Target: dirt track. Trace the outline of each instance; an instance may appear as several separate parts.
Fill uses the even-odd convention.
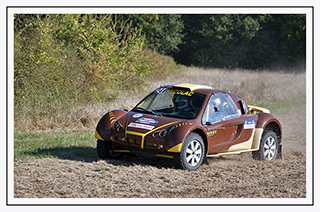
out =
[[[215,158],[209,158],[208,163],[204,163],[196,172],[174,169],[172,160],[163,158],[145,158],[128,156],[121,160],[99,160],[94,154],[91,159],[84,162],[77,160],[67,160],[52,158],[23,161],[16,161],[14,172],[14,198],[21,198],[141,198],[235,198],[240,197],[251,198],[255,197],[262,198],[306,198],[306,136],[305,132],[306,120],[305,107],[292,106],[289,110],[280,111],[276,114],[283,124],[283,159],[268,163],[253,160],[250,153],[246,153]]]

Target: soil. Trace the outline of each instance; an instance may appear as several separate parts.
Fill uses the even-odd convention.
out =
[[[173,168],[173,160],[164,158],[153,158],[126,156],[120,160],[100,160],[96,154],[90,160],[82,161],[77,159],[71,160],[52,158],[14,161],[14,198],[306,198],[306,108],[293,106],[288,110],[281,110],[276,114],[283,126],[283,159],[278,159],[272,162],[263,162],[252,159],[252,152],[235,155],[222,156],[215,158],[208,158],[198,170],[194,172]]]

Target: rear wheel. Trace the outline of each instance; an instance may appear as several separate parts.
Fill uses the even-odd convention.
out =
[[[258,151],[252,152],[254,160],[255,159],[265,161],[273,161],[277,156],[279,146],[277,137],[274,131],[267,131],[263,136],[260,143],[260,147]]]
[[[205,150],[203,141],[202,137],[198,134],[194,133],[190,133],[182,147],[181,151],[180,153],[176,153],[173,155],[174,159],[174,163],[176,168],[182,168],[182,169],[194,171],[198,169],[201,165],[203,161]]]
[[[114,152],[112,151],[115,150],[115,146],[112,145],[112,142],[107,141],[103,141],[99,140],[97,142],[97,148],[98,156],[102,159],[121,159],[124,155],[124,153]]]

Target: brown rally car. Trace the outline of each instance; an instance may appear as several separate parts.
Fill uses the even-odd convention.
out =
[[[254,159],[272,161],[277,157],[281,157],[281,133],[282,129],[279,120],[266,109],[253,106],[247,106],[244,101],[232,93],[206,86],[187,84],[161,86],[147,96],[136,106],[131,111],[119,110],[113,110],[104,115],[99,122],[96,129],[97,149],[99,157],[103,159],[120,159],[127,153],[142,155],[151,155],[161,157],[172,158],[174,163],[175,167],[190,170],[197,170],[203,162],[204,157],[218,156],[226,154],[237,154],[252,151]]]

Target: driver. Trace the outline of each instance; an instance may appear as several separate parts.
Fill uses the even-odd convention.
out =
[[[214,112],[212,116],[211,118],[210,116],[211,121],[210,119],[211,122],[216,122],[225,120],[225,116],[222,110],[221,109],[221,100],[219,98],[216,98],[212,101],[212,105]]]
[[[187,96],[178,95],[175,99],[174,102],[178,111],[189,111],[190,109],[188,98]]]
[[[218,110],[219,105],[220,107],[221,102],[219,98],[215,98],[217,99],[214,99],[213,103],[213,107],[215,112],[220,112],[222,111]]]
[[[178,95],[175,96],[173,101],[175,106],[174,109],[175,112],[173,113],[177,113],[184,116],[185,117],[194,117],[197,115],[199,108],[197,107],[199,103],[199,99],[195,98],[197,97],[192,97],[178,94]]]

